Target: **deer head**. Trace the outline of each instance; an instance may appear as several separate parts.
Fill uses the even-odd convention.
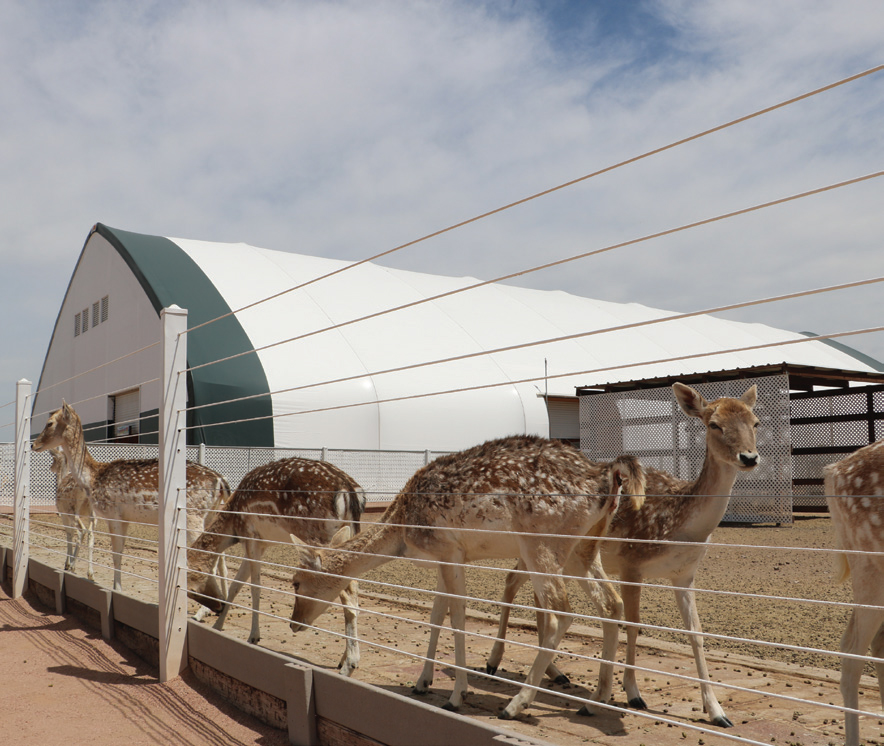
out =
[[[336,582],[337,578],[326,573],[323,568],[323,562],[327,557],[329,550],[341,546],[353,536],[351,526],[344,526],[334,534],[328,549],[317,549],[308,546],[292,534],[291,540],[298,546],[299,558],[299,568],[294,572],[292,581],[295,597],[290,627],[293,632],[299,632],[321,615],[333,598],[339,594],[343,586],[337,587]]]
[[[32,451],[42,451],[59,447],[64,445],[66,434],[70,425],[75,422],[79,422],[79,418],[75,411],[63,401],[63,406],[51,414],[39,436],[32,442]]]
[[[756,432],[759,422],[753,411],[757,400],[757,387],[754,385],[746,391],[740,399],[725,397],[709,402],[693,388],[680,383],[674,383],[672,387],[678,404],[686,415],[699,418],[706,427],[706,450],[718,463],[732,467],[740,471],[750,471],[758,465],[760,459],[756,444]]]
[[[217,578],[213,575],[197,572],[188,572],[188,597],[215,613],[220,613],[227,602]]]

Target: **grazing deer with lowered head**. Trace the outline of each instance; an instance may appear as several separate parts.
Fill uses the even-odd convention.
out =
[[[259,616],[261,559],[272,542],[288,542],[293,538],[311,545],[328,544],[342,526],[349,525],[358,534],[366,500],[364,491],[352,477],[330,463],[300,458],[286,458],[255,468],[244,477],[228,503],[199,538],[192,544],[188,552],[189,594],[193,599],[220,613],[214,627],[222,629],[230,606],[248,575],[251,587],[252,615],[249,643],[257,643],[260,639]],[[358,665],[359,653],[356,622],[357,610],[357,584],[355,580],[340,594],[343,603],[347,637],[345,652],[339,665],[343,675],[350,675]],[[220,553],[241,541],[245,557],[226,597],[211,572],[212,565]]]
[[[40,451],[61,447],[67,460],[69,473],[80,487],[85,490],[92,504],[95,514],[105,520],[110,534],[114,568],[114,590],[121,590],[122,558],[129,522],[136,522],[157,524],[159,508],[159,473],[158,460],[135,460],[121,459],[106,463],[96,461],[87,450],[80,418],[71,406],[64,403],[62,407],[51,414],[42,432],[32,444],[32,450]],[[221,508],[230,496],[230,489],[224,477],[208,467],[188,462],[186,468],[187,514],[186,518],[188,543],[192,542],[204,528],[210,513]]]
[[[880,660],[884,655],[884,556],[868,554],[884,552],[884,439],[858,450],[841,461],[824,467],[824,490],[836,536],[836,545],[845,552],[839,556],[841,583],[851,577],[855,607],[852,611],[840,645],[841,653],[864,657],[870,646],[872,655]],[[860,679],[865,663],[861,658],[842,657],[840,691],[846,708],[858,709],[858,694]],[[859,715],[848,712],[845,716],[846,746],[859,746]],[[884,662],[875,661],[879,687],[884,679]],[[880,689],[882,708],[884,708],[884,689]]]
[[[603,466],[589,461],[579,451],[564,443],[531,436],[515,436],[492,441],[433,461],[414,473],[378,522],[334,550],[301,547],[301,565],[292,578],[296,597],[291,626],[295,633],[314,621],[352,579],[398,557],[438,563],[439,591],[430,620],[441,622],[449,609],[455,636],[456,671],[454,689],[445,709],[458,709],[468,688],[465,666],[465,579],[463,565],[474,560],[517,557],[524,561],[541,608],[548,613],[541,645],[524,687],[502,712],[501,718],[515,718],[534,698],[536,688],[570,622],[568,602],[561,573],[569,555],[582,540],[595,547],[619,502],[618,494],[600,494],[599,486],[611,483]],[[644,486],[639,465],[632,457],[623,457],[613,466]],[[430,651],[415,693],[423,693],[432,681],[433,662]],[[640,506],[644,492],[636,492],[633,501]]]
[[[66,538],[66,557],[64,569],[73,573],[82,546],[85,540],[87,548],[87,569],[86,578],[94,581],[93,560],[95,516],[87,492],[75,480],[69,472],[64,452],[61,448],[54,448],[50,450],[52,461],[50,469],[56,476],[56,504],[60,519],[64,527]]]
[[[679,406],[686,415],[699,418],[706,426],[706,456],[699,475],[694,481],[681,480],[661,470],[645,467],[646,499],[638,511],[620,508],[613,518],[607,536],[619,539],[638,539],[642,542],[602,541],[601,560],[606,571],[625,582],[620,588],[627,625],[627,651],[624,684],[630,706],[636,709],[648,709],[639,691],[634,667],[638,632],[641,585],[644,578],[668,578],[674,587],[677,604],[690,638],[701,687],[704,709],[713,723],[722,727],[732,726],[711,687],[693,588],[695,575],[706,550],[705,544],[725,513],[737,474],[753,470],[760,461],[756,446],[756,429],[759,422],[753,411],[758,392],[754,384],[740,399],[725,397],[708,402],[695,390],[677,382],[672,388]],[[593,563],[595,555],[579,547],[565,568],[565,575],[598,578]],[[502,657],[509,607],[503,604],[498,636],[487,663],[488,672],[496,671]],[[503,601],[510,604],[524,581],[523,573],[513,572],[507,578]],[[580,583],[589,592],[587,584],[600,587],[602,595],[613,592],[609,584],[587,581]],[[547,673],[561,681],[568,680],[552,665]],[[591,714],[583,707],[581,714]]]

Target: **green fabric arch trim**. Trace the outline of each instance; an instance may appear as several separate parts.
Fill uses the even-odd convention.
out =
[[[167,238],[147,235],[111,228],[99,223],[93,228],[115,248],[133,272],[159,315],[162,309],[174,304],[188,310],[188,328],[226,316],[187,335],[187,368],[198,368],[187,373],[189,406],[202,408],[188,410],[188,443],[204,443],[209,445],[274,447],[271,395],[264,368],[248,336],[223,297],[208,277],[183,249]],[[202,368],[198,366],[244,352],[251,353]],[[231,400],[253,397],[243,401]]]

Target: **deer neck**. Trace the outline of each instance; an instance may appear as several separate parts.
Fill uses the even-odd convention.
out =
[[[81,426],[76,431],[69,427],[65,431],[62,447],[67,459],[68,470],[78,485],[87,490],[91,490],[93,479],[98,469],[99,463],[89,454]]]
[[[219,555],[240,541],[239,536],[234,527],[230,525],[235,515],[227,512],[219,514],[216,518],[194,542],[187,550],[188,568],[203,571],[212,568]]]
[[[722,462],[713,456],[707,446],[706,456],[700,473],[687,493],[695,497],[693,502],[694,512],[692,524],[700,523],[700,531],[710,531],[718,525],[726,512],[731,494],[737,475],[737,469],[733,466]]]
[[[336,584],[342,589],[354,578],[358,577],[394,559],[404,556],[405,546],[402,536],[404,529],[398,525],[394,526],[379,522],[363,528],[361,532],[338,548],[323,550],[323,571],[336,577]]]
[[[690,490],[691,494],[699,496],[730,496],[737,476],[737,469],[733,466],[725,463],[713,456],[707,445],[705,458],[701,471]]]

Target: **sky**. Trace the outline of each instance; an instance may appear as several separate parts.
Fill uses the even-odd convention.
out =
[[[0,428],[12,420],[16,380],[37,382],[59,309],[87,234],[94,223],[147,234],[230,242],[347,260],[362,260],[460,222],[883,64],[884,5],[877,0],[731,0],[717,3],[689,0],[446,0],[413,3],[406,0],[104,2],[5,0],[0,4],[0,314]],[[613,170],[386,256],[379,263],[404,269],[489,279],[884,170],[884,71]],[[687,312],[884,276],[884,177],[873,179],[522,276],[517,284]],[[835,333],[881,326],[884,288],[876,284],[721,314],[796,331]],[[884,361],[884,333],[842,340]]]

